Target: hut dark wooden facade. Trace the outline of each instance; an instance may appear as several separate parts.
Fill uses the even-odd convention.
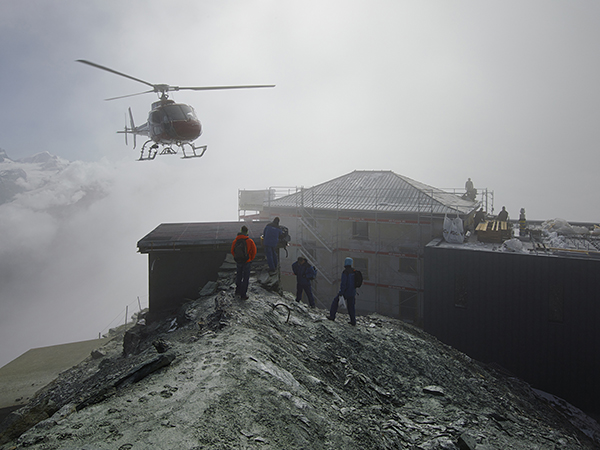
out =
[[[258,252],[262,255],[262,247],[260,237],[267,222],[249,222],[178,223],[161,224],[137,243],[139,252],[148,255],[149,309],[148,317],[150,321],[159,315],[174,311],[187,299],[196,299],[201,288],[209,281],[217,280],[218,272],[231,248],[231,244],[244,224],[249,228],[249,236],[257,245]]]
[[[600,317],[600,259],[578,252],[558,252],[542,254],[513,253],[447,245],[440,240],[435,240],[425,248],[425,306],[424,329],[443,342],[456,348],[473,358],[486,363],[496,363],[535,387],[557,395],[590,412],[600,413],[600,358],[600,333],[597,328]]]

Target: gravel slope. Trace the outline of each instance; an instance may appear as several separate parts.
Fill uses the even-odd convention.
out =
[[[598,449],[594,441],[575,427],[520,380],[505,377],[445,345],[420,330],[396,320],[376,315],[359,318],[357,326],[351,328],[342,312],[335,323],[325,320],[326,310],[311,310],[288,295],[282,296],[266,290],[253,281],[249,301],[234,300],[231,288],[186,304],[177,316],[151,326],[137,325],[102,348],[103,358],[89,359],[63,374],[29,405],[0,426],[2,449],[299,449]],[[128,355],[123,356],[123,341]]]

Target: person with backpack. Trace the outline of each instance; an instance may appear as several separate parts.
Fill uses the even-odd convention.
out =
[[[340,297],[343,296],[346,302],[350,320],[349,324],[355,327],[356,323],[355,304],[356,288],[362,286],[362,275],[360,271],[356,271],[352,266],[353,262],[353,258],[347,257],[344,263],[344,270],[342,273],[340,291],[334,299],[330,308],[330,313],[327,317],[328,320],[334,321],[337,313]]]
[[[315,309],[315,303],[312,291],[311,280],[316,277],[316,269],[307,262],[306,258],[299,256],[297,261],[292,264],[292,269],[297,278],[297,289],[296,302],[301,302],[303,291],[306,292],[310,307]]]
[[[257,251],[256,245],[252,239],[248,237],[248,228],[244,225],[241,230],[237,235],[231,246],[231,252],[237,265],[236,282],[236,287],[235,296],[245,300],[249,298],[247,295],[251,266],[251,261],[255,258]]]
[[[283,232],[279,224],[280,220],[279,217],[275,217],[272,222],[266,225],[263,232],[263,243],[270,272],[275,272],[278,264],[278,251],[279,239]]]

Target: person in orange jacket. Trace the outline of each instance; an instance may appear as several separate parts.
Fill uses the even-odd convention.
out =
[[[247,292],[251,267],[251,261],[255,258],[257,251],[256,245],[252,239],[248,237],[248,228],[244,225],[241,230],[237,235],[231,246],[231,252],[237,265],[236,282],[236,287],[235,296],[244,300],[248,299]]]

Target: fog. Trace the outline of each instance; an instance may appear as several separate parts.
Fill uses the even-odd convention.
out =
[[[0,145],[13,160],[44,151],[73,162],[65,178],[1,207],[0,335],[3,355],[8,342],[24,342],[21,348],[97,336],[99,325],[113,320],[126,305],[147,301],[146,256],[136,254],[135,242],[162,222],[226,220],[237,219],[237,190],[285,186],[313,186],[355,170],[389,170],[439,188],[461,188],[469,176],[477,187],[493,190],[496,213],[504,204],[513,218],[525,207],[529,218],[597,222],[600,199],[596,194],[599,138],[600,4],[594,1],[549,2],[542,0],[373,1],[175,0],[171,2],[61,1],[28,0],[4,5],[0,17],[0,78],[3,82],[3,106],[0,110]],[[187,162],[174,157],[159,157],[153,162],[134,162],[140,154],[114,132],[124,127],[127,107],[131,107],[138,125],[144,122],[155,96],[151,94],[107,102],[102,99],[144,91],[148,86],[78,63],[76,59],[86,59],[150,82],[186,86],[277,84],[275,89],[173,93],[172,99],[193,105],[205,129],[197,144],[209,146],[205,157]],[[83,202],[77,186],[89,186]]]
[[[236,220],[237,187],[219,186],[222,178],[208,166],[195,161],[140,163],[129,161],[110,162],[102,160],[98,162],[75,162],[58,171],[32,171],[32,164],[0,164],[0,172],[11,166],[23,167],[27,173],[26,191],[16,196],[13,201],[0,205],[0,227],[2,234],[0,241],[0,367],[31,348],[95,338],[125,321],[126,306],[130,315],[147,305],[147,255],[136,253],[136,242],[162,222]],[[183,199],[187,208],[180,207]]]

